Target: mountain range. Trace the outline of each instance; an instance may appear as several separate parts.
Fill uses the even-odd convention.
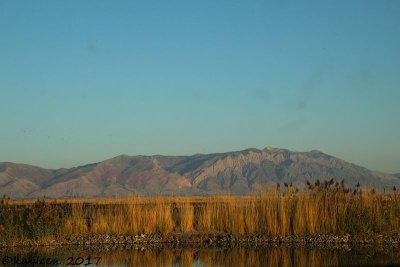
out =
[[[367,169],[315,150],[308,152],[295,152],[285,149],[267,147],[261,150],[253,148],[234,152],[207,154],[198,154],[190,156],[131,156],[123,155],[97,163],[71,168],[47,169],[29,165],[6,162],[0,163],[0,195],[6,195],[12,198],[68,198],[77,197],[81,198],[98,197],[122,197],[136,195],[199,195],[222,194],[247,194],[257,192],[269,187],[275,187],[277,183],[291,183],[298,188],[304,188],[307,181],[313,182],[327,180],[332,178],[337,181],[344,179],[347,186],[354,186],[359,183],[363,186],[379,189],[389,189],[395,186],[400,188],[400,174],[394,175],[372,171]]]

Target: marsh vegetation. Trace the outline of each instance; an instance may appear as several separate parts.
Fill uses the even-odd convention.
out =
[[[268,236],[282,236],[335,235],[363,235],[367,236],[382,235],[400,235],[400,197],[394,187],[393,192],[378,193],[373,190],[361,190],[361,186],[353,189],[345,188],[343,183],[330,181],[309,183],[306,190],[300,191],[288,184],[278,185],[275,189],[254,195],[238,196],[174,197],[140,197],[103,199],[35,200],[11,200],[3,197],[0,206],[0,239],[10,244],[29,239],[44,243],[49,240],[60,240],[74,234],[156,234],[167,237],[170,233],[221,232],[240,237],[253,235]]]

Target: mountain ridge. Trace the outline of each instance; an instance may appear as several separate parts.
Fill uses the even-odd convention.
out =
[[[352,186],[360,183],[364,186],[382,189],[400,185],[400,179],[394,175],[372,171],[362,167],[316,150],[305,152],[298,152],[280,148],[267,147],[263,149],[251,148],[237,151],[207,154],[196,154],[189,156],[170,156],[158,155],[146,156],[140,155],[136,156],[120,155],[97,163],[93,163],[71,168],[47,169],[30,165],[5,162],[0,164],[0,195],[4,194],[16,198],[39,198],[46,197],[51,198],[90,197],[122,197],[136,195],[199,195],[222,194],[250,194],[269,187],[273,187],[278,183],[290,182],[300,188],[304,188],[307,181],[313,182],[317,180],[333,179],[338,180],[344,179],[347,185]]]

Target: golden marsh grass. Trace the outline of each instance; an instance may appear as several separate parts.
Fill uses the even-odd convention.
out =
[[[42,238],[48,236],[62,237],[67,235],[92,233],[101,234],[159,234],[165,236],[173,232],[188,233],[195,231],[206,232],[218,231],[238,236],[248,235],[287,236],[291,235],[302,236],[319,234],[350,235],[400,234],[400,197],[396,192],[386,193],[377,193],[372,191],[356,189],[355,191],[320,186],[303,192],[298,192],[289,187],[252,195],[240,196],[178,197],[143,197],[99,199],[44,200],[35,202],[15,200],[3,200],[0,206],[0,236],[5,240]]]

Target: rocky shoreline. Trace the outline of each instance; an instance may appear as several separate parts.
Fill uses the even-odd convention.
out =
[[[365,246],[387,246],[400,248],[400,235],[377,235],[363,236],[341,235],[326,235],[292,236],[283,237],[281,236],[272,237],[261,235],[236,236],[220,232],[192,232],[190,233],[172,233],[166,236],[157,234],[143,235],[93,234],[85,234],[73,235],[66,238],[39,240],[22,240],[14,242],[8,242],[0,241],[0,247],[15,247],[38,246],[64,246],[68,245],[89,246],[111,246],[134,245],[145,247],[163,246],[176,247],[219,247],[223,248],[230,247],[258,247],[288,245],[292,246],[317,247]]]

